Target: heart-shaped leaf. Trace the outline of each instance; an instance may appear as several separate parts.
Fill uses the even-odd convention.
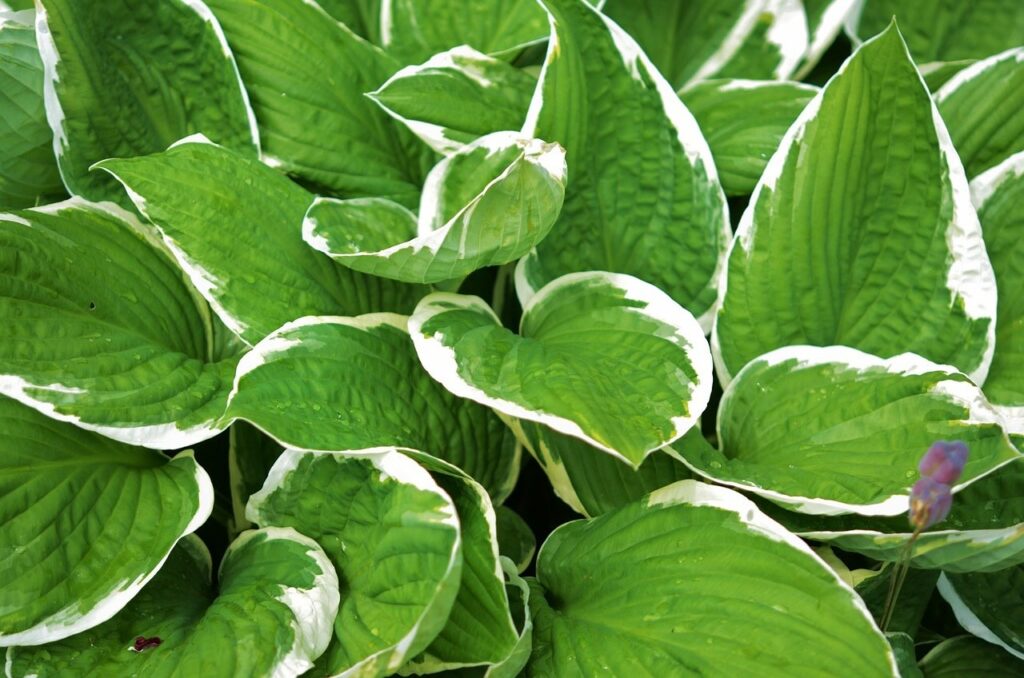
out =
[[[133,215],[109,203],[92,204],[77,198],[58,204],[0,216],[0,310],[0,391],[53,417],[74,423],[121,441],[159,449],[180,448],[211,437],[223,428],[215,423],[223,413],[237,356],[219,356],[209,307],[192,288],[152,230]]]
[[[896,515],[907,512],[910,488],[918,477],[917,462],[935,440],[963,440],[971,454],[956,489],[960,489],[1021,456],[1004,432],[1000,417],[973,383],[950,367],[934,364],[910,353],[886,360],[846,347],[793,346],[774,351],[748,363],[722,396],[718,418],[719,451],[707,445],[682,447],[677,451],[697,472],[716,481],[748,490],[801,513],[821,514]]]
[[[943,573],[938,580],[938,591],[952,609],[957,620],[964,629],[976,636],[1001,647],[1019,659],[1024,659],[1024,581],[1024,564],[995,572]]]
[[[22,678],[33,676],[90,675],[189,676],[207,675],[296,676],[311,668],[331,638],[331,623],[339,607],[338,577],[320,546],[292,529],[269,528],[242,533],[229,547],[221,563],[216,588],[211,581],[211,557],[204,544],[196,537],[183,539],[154,578],[128,606],[108,622],[89,631],[38,648],[18,647],[7,650],[7,675]]]
[[[510,417],[526,419],[580,439],[636,467],[649,453],[681,437],[698,419],[709,401],[711,376],[710,353],[703,333],[693,316],[657,288],[630,276],[600,272],[564,275],[535,294],[524,310],[520,337],[505,329],[491,310],[480,298],[436,292],[422,300],[408,324],[423,368],[455,395],[480,402]]]
[[[0,397],[0,501],[0,578],[3,582],[3,604],[0,608],[0,645],[36,645],[60,640],[106,621],[132,600],[161,567],[177,540],[201,526],[213,509],[213,489],[209,477],[188,452],[171,459],[155,451],[125,445],[46,417],[8,398]]]
[[[898,676],[891,651],[858,597],[805,544],[759,511],[751,502],[732,490],[685,480],[652,493],[649,497],[597,518],[562,525],[548,538],[540,552],[531,600],[534,617],[534,650],[525,675],[635,675],[638,670],[651,675],[716,674],[725,670],[734,675],[780,676],[807,675]]]

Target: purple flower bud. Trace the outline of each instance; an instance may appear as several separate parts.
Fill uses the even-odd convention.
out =
[[[919,470],[922,477],[928,477],[940,483],[951,485],[959,478],[967,461],[968,449],[966,445],[960,441],[949,442],[945,441],[938,441],[933,444],[922,458],[919,464]]]
[[[910,496],[910,509],[909,518],[911,525],[920,530],[924,530],[945,519],[950,510],[952,499],[950,486],[927,476],[918,480],[912,488]]]

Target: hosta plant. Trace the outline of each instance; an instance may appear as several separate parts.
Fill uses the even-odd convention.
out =
[[[1014,0],[733,0],[0,0],[0,637],[6,676],[630,676],[635,675],[874,676],[1019,675],[1024,672],[1024,454],[1024,269],[1024,6]]]

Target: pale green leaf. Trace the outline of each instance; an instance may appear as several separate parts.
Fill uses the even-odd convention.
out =
[[[474,402],[454,397],[422,369],[406,328],[406,317],[389,314],[373,314],[352,318],[330,317],[306,318],[288,324],[264,339],[239,364],[227,416],[246,419],[286,445],[315,450],[352,450],[389,445],[417,448],[453,464],[480,481],[498,502],[510,493],[518,473],[520,454],[502,423],[491,411]]]
[[[947,639],[938,644],[925,655],[918,665],[926,678],[962,678],[966,676],[984,676],[988,678],[1018,678],[1024,671],[1024,663],[1019,659],[987,642],[973,636],[964,635]]]
[[[289,449],[277,460],[263,489],[249,500],[247,515],[255,524],[292,527],[320,542],[336,569],[343,592],[331,642],[310,675],[324,676],[342,673],[367,677],[390,675],[412,657],[424,650],[443,628],[456,597],[463,568],[463,545],[459,534],[460,524],[453,501],[420,465],[392,448],[359,453],[318,453]]]
[[[680,480],[692,478],[693,474],[681,461],[661,451],[653,452],[636,468],[595,448],[580,440],[531,422],[519,421],[516,426],[528,449],[546,473],[555,493],[574,510],[585,516],[597,516],[639,499],[650,492]],[[685,446],[691,438],[702,435],[699,426],[694,426],[672,447]]]
[[[379,104],[387,113],[406,126],[421,139],[439,153],[449,154],[478,138],[493,132],[521,129],[537,82],[533,76],[500,60],[487,56],[466,45],[462,45],[433,56],[424,63],[403,68],[368,96]]]
[[[570,272],[600,270],[630,274],[658,286],[708,326],[716,295],[717,274],[730,236],[727,209],[709,149],[692,115],[632,38],[582,0],[544,0],[556,27],[523,134],[563,145],[571,170],[562,213],[550,236],[539,244],[536,255],[528,258],[522,285],[516,285],[522,301],[557,276]]]
[[[263,159],[269,164],[303,180],[312,190],[342,197],[387,197],[413,207],[423,178],[434,154],[363,95],[377,87],[399,68],[400,64],[335,21],[315,3],[302,0],[208,0],[237,56],[239,68],[249,92],[261,133]]]
[[[859,3],[850,18],[852,36],[864,40],[880,32],[895,18],[915,60],[921,64],[938,61],[946,61],[985,57],[1020,45],[1024,34],[1024,5],[1017,0],[932,0],[924,2],[920,0],[869,0]]]
[[[381,38],[386,50],[404,63],[418,63],[435,54],[464,44],[486,54],[507,54],[512,56],[526,45],[543,39],[547,34],[548,24],[545,16],[535,0],[381,0],[382,27]]]
[[[579,439],[635,467],[651,452],[679,438],[696,423],[707,405],[711,386],[710,353],[702,331],[693,316],[655,287],[630,276],[598,272],[565,275],[536,293],[524,310],[519,336],[504,328],[492,310],[480,298],[436,292],[422,300],[408,324],[423,368],[455,395],[480,402],[508,416],[532,421]]]
[[[497,524],[497,533],[499,548],[502,556],[506,557],[514,564],[516,573],[521,574],[531,563],[536,550],[536,539],[531,529],[524,519],[509,508],[504,506],[499,506],[495,508]]]
[[[939,592],[952,609],[956,619],[965,630],[982,639],[1001,647],[1018,659],[1024,659],[1024,564],[994,572],[958,573],[945,573],[940,576],[938,583]]]
[[[974,64],[978,60],[972,59],[966,59],[946,62],[934,62],[919,66],[919,70],[930,91],[936,92],[954,76],[968,66]]]
[[[196,676],[295,676],[307,670],[326,647],[331,635],[331,623],[339,607],[338,577],[321,548],[314,541],[290,529],[271,528],[243,533],[230,545],[220,565],[217,586],[211,582],[211,558],[205,546],[197,537],[185,538],[171,554],[163,568],[127,607],[105,624],[62,641],[35,648],[9,648],[7,658],[8,676],[50,678],[69,676],[145,676],[149,678],[190,678]],[[131,649],[139,636],[147,639],[160,638],[160,645],[137,652]]]
[[[937,111],[894,26],[858,49],[794,123],[769,163],[740,222],[720,287],[723,291],[712,340],[719,377],[725,383],[749,361],[773,349],[798,344],[851,346],[884,357],[911,351],[937,363],[952,364],[979,382],[985,378],[994,349],[995,283],[963,169]]]
[[[135,216],[109,203],[90,203],[77,199],[21,212],[0,215],[0,345],[0,391],[45,413],[124,442],[160,449],[180,448],[211,437],[222,429],[216,423],[224,410],[237,355],[221,359],[214,349],[210,310],[184,277],[149,226],[142,225]]]
[[[358,35],[376,44],[380,43],[380,22],[381,0],[317,0],[318,4],[328,13]]]
[[[950,572],[981,572],[996,571],[1024,563],[1024,462],[1017,460],[955,493],[949,516],[942,522],[916,537],[909,553],[912,567],[925,569],[940,569]],[[859,553],[879,561],[897,562],[907,556],[907,543],[912,539],[913,529],[905,515],[888,518],[866,518],[862,516],[807,516],[765,506],[766,513],[805,539],[828,542],[846,551]]]
[[[1024,116],[1019,114],[1024,104],[1024,47],[1019,47],[977,62],[957,73],[936,92],[935,98],[940,112],[949,129],[950,136],[970,179],[1005,161],[1013,154],[1024,151]],[[1024,30],[1019,40],[1024,43]]]
[[[900,515],[909,509],[909,489],[918,478],[917,463],[935,440],[962,440],[969,446],[970,458],[955,489],[960,489],[1021,456],[1004,432],[1000,417],[975,385],[951,367],[934,364],[910,353],[886,360],[846,347],[793,346],[774,351],[750,362],[725,391],[720,403],[717,428],[721,451],[709,446],[682,448],[677,453],[700,474],[722,483],[748,490],[798,512],[816,514]]]
[[[302,240],[301,222],[314,196],[263,164],[198,138],[188,138],[159,155],[102,161],[98,166],[114,175],[125,187],[137,208],[158,228],[178,262],[226,325],[251,346],[284,323],[306,315],[357,314],[372,311],[409,311],[427,289],[364,276],[339,265],[308,247]]]
[[[530,602],[534,617],[533,653],[526,676],[653,675],[747,675],[767,678],[803,675],[896,676],[896,669],[891,650],[857,596],[805,544],[759,511],[751,502],[732,490],[685,480],[653,493],[648,498],[591,520],[572,522],[557,529],[542,546]]]
[[[438,164],[427,179],[420,208],[418,235],[416,218],[399,204],[383,199],[336,200],[318,197],[307,212],[303,225],[303,237],[309,245],[343,265],[361,272],[408,283],[433,283],[462,278],[481,267],[513,263],[549,234],[561,209],[565,188],[566,167],[564,150],[559,145],[521,137],[516,132],[497,132],[476,140]]]
[[[983,385],[986,396],[1003,416],[1010,433],[1024,433],[1024,295],[1020,286],[1024,277],[1024,214],[1021,209],[1024,199],[1024,150],[975,178],[971,183],[972,198],[977,209],[987,249],[995,272],[998,290],[996,333],[996,347],[990,372]]]
[[[786,132],[806,105],[818,93],[818,88],[800,83],[744,80],[714,80],[700,83],[680,92],[680,97],[695,117],[710,146],[723,188],[727,195],[746,195],[750,194]]]
[[[115,200],[128,204],[116,182],[102,173],[89,173],[90,166],[104,158],[133,156],[159,152],[180,138],[199,132],[227,147],[254,154],[258,148],[258,132],[236,65],[222,32],[207,6],[200,0],[39,0],[36,24],[37,39],[45,71],[45,93],[48,122],[53,131],[58,164],[65,184],[72,193],[94,200]]]
[[[0,607],[0,646],[41,644],[63,639],[104,622],[124,607],[159,569],[178,539],[200,527],[213,509],[213,490],[209,477],[188,452],[171,459],[158,452],[122,444],[49,418],[7,398],[0,397],[0,430],[4,431],[0,448],[0,579],[3,583],[3,603]]]
[[[754,2],[747,0],[744,10],[749,13],[751,4],[759,6],[749,33],[738,48],[723,63],[715,72],[715,76],[721,78],[740,78],[785,80],[792,77],[807,51],[809,46],[808,22],[801,0],[761,0]]]
[[[31,24],[34,16],[27,12],[23,14],[0,14],[0,209],[13,209],[34,206],[42,202],[49,202],[65,194],[54,155],[53,135],[47,123],[43,95],[43,67],[36,44],[35,32]]]
[[[749,0],[726,2],[718,0],[688,0],[684,2],[664,2],[660,0],[607,0],[605,13],[632,36],[667,80],[677,89],[708,78],[721,77],[723,69],[731,70],[735,77],[784,79],[790,76],[804,55],[808,42],[806,18],[799,0]]]

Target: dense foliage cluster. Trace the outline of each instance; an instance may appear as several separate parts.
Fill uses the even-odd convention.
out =
[[[1011,676],[1024,674],[1024,273],[1024,48],[1024,3],[1010,0],[0,0],[0,636],[6,676],[571,676]]]

